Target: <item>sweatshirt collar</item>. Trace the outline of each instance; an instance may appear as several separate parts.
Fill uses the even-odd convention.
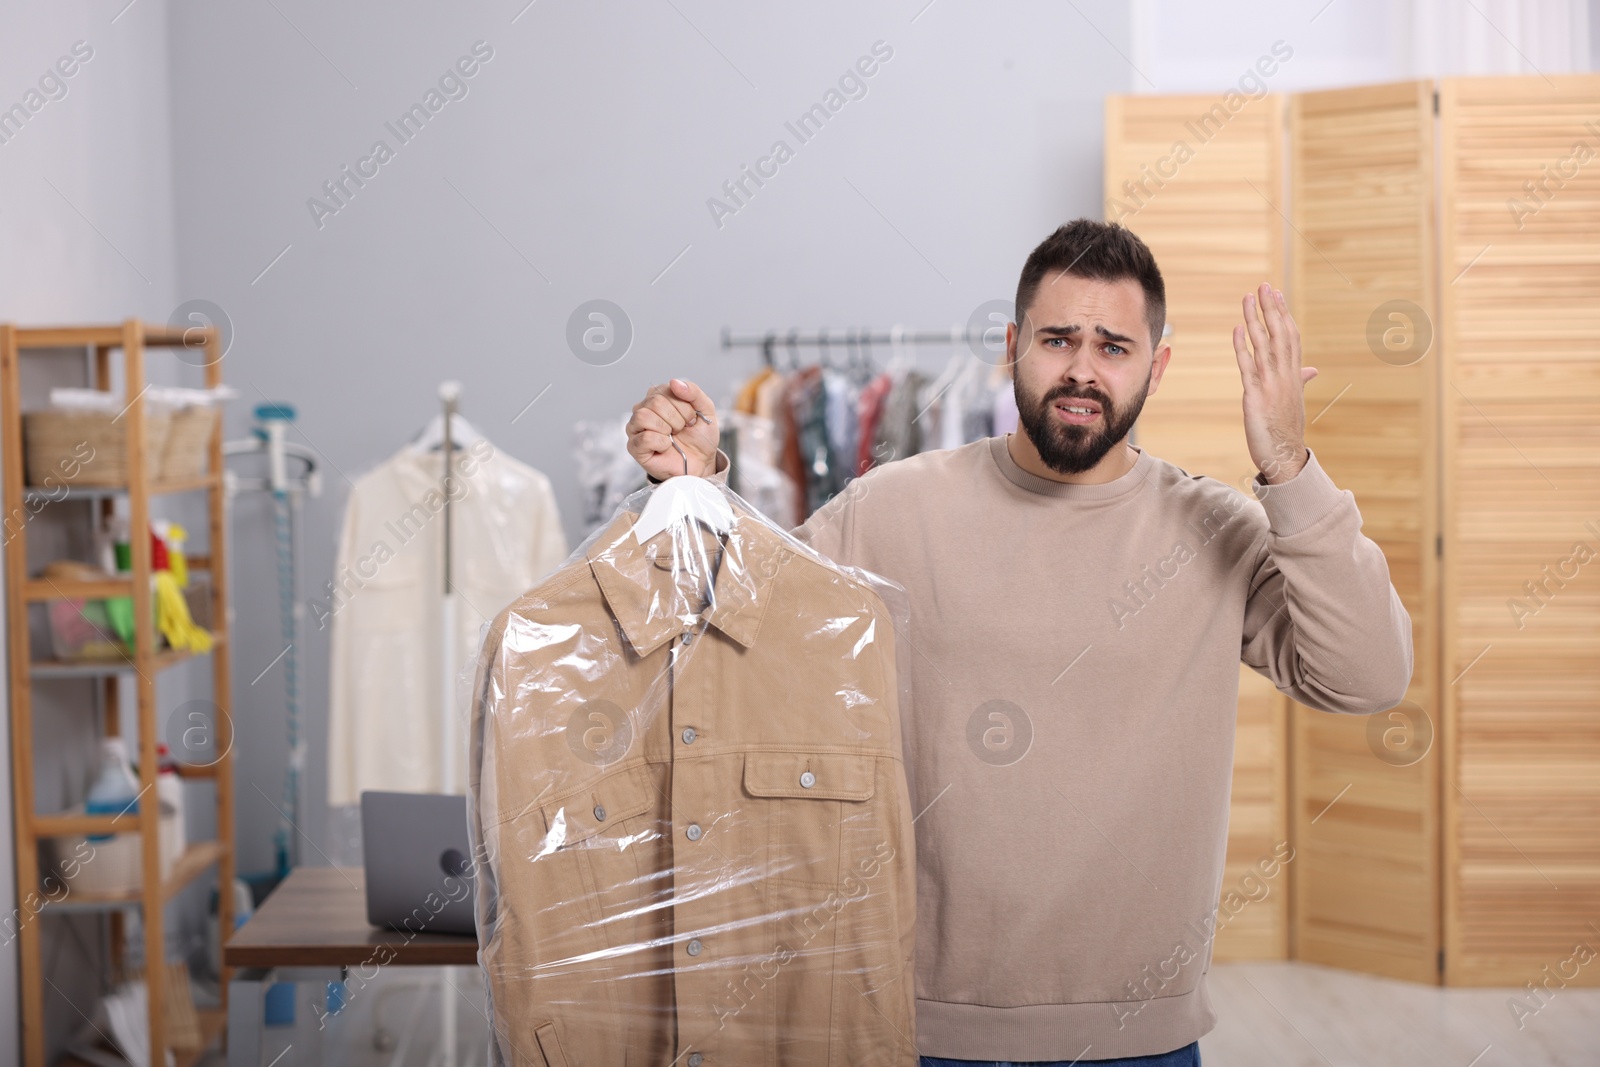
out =
[[[586,549],[589,565],[610,609],[636,653],[642,658],[687,629],[699,630],[706,621],[746,648],[754,644],[783,550],[778,538],[765,528],[762,518],[735,505],[734,525],[722,542],[719,562],[717,537],[699,524],[666,529],[640,545],[631,531],[641,512],[625,511]],[[695,588],[704,589],[711,568],[716,574],[710,603],[704,603]]]
[[[1121,476],[1109,482],[1094,484],[1067,483],[1045,478],[1021,468],[1009,453],[1008,442],[1011,433],[989,438],[990,453],[1001,474],[1009,481],[1023,489],[1037,494],[1081,501],[1116,499],[1141,486],[1154,467],[1154,460],[1148,453],[1134,445],[1137,456],[1133,466]]]

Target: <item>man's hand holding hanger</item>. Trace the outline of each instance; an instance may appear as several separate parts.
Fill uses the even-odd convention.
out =
[[[628,438],[627,450],[652,478],[663,479],[685,474],[685,456],[689,474],[707,478],[715,473],[719,434],[714,405],[705,392],[693,383],[673,378],[669,383],[652,386],[643,401],[634,406],[632,415],[625,428]]]

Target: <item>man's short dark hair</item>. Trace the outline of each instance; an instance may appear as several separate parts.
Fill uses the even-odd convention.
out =
[[[1151,250],[1136,234],[1115,223],[1103,223],[1088,219],[1077,219],[1060,227],[1033,250],[1024,265],[1017,288],[1015,310],[1019,327],[1043,279],[1048,275],[1059,271],[1077,277],[1107,281],[1135,279],[1144,291],[1147,324],[1151,331],[1152,349],[1158,346],[1165,322],[1165,295],[1164,282]]]

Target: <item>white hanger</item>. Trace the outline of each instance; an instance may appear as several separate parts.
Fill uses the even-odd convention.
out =
[[[710,528],[720,537],[733,528],[734,511],[719,489],[707,479],[688,474],[688,458],[676,441],[669,437],[669,441],[684,459],[685,475],[670,477],[656,487],[632,530],[640,545],[670,526],[687,519],[697,520]]]
[[[412,448],[420,452],[435,451],[443,447],[444,419],[443,414],[435,414],[411,443]],[[458,413],[453,416],[451,421],[452,441],[456,449],[467,448],[484,438],[463,416]]]
[[[890,329],[891,356],[884,369],[897,381],[916,365],[914,343],[905,339],[905,327],[901,324],[897,324]]]

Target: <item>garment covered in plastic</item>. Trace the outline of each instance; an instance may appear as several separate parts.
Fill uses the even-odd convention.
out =
[[[355,482],[343,520],[334,575],[310,606],[314,628],[331,630],[328,780],[330,806],[355,805],[365,790],[420,792],[441,790],[442,655],[445,615],[441,610],[445,504],[443,454],[407,445]],[[483,626],[515,596],[554,570],[569,552],[550,479],[479,438],[455,454],[451,490],[452,585],[458,599],[452,635],[455,665],[471,663]],[[452,779],[459,786],[468,771],[464,746],[457,744]],[[447,712],[454,718],[466,710],[458,705]]]
[[[556,571],[499,615],[484,636],[474,680],[469,809],[477,867],[478,932],[493,1027],[491,1064],[866,1067],[915,1065],[912,958],[916,910],[912,816],[902,758],[903,673],[896,665],[908,620],[904,590],[876,575],[834,564],[779,529],[725,486],[707,483],[733,510],[728,530],[686,517],[639,543],[634,528],[658,488],[635,493]]]

